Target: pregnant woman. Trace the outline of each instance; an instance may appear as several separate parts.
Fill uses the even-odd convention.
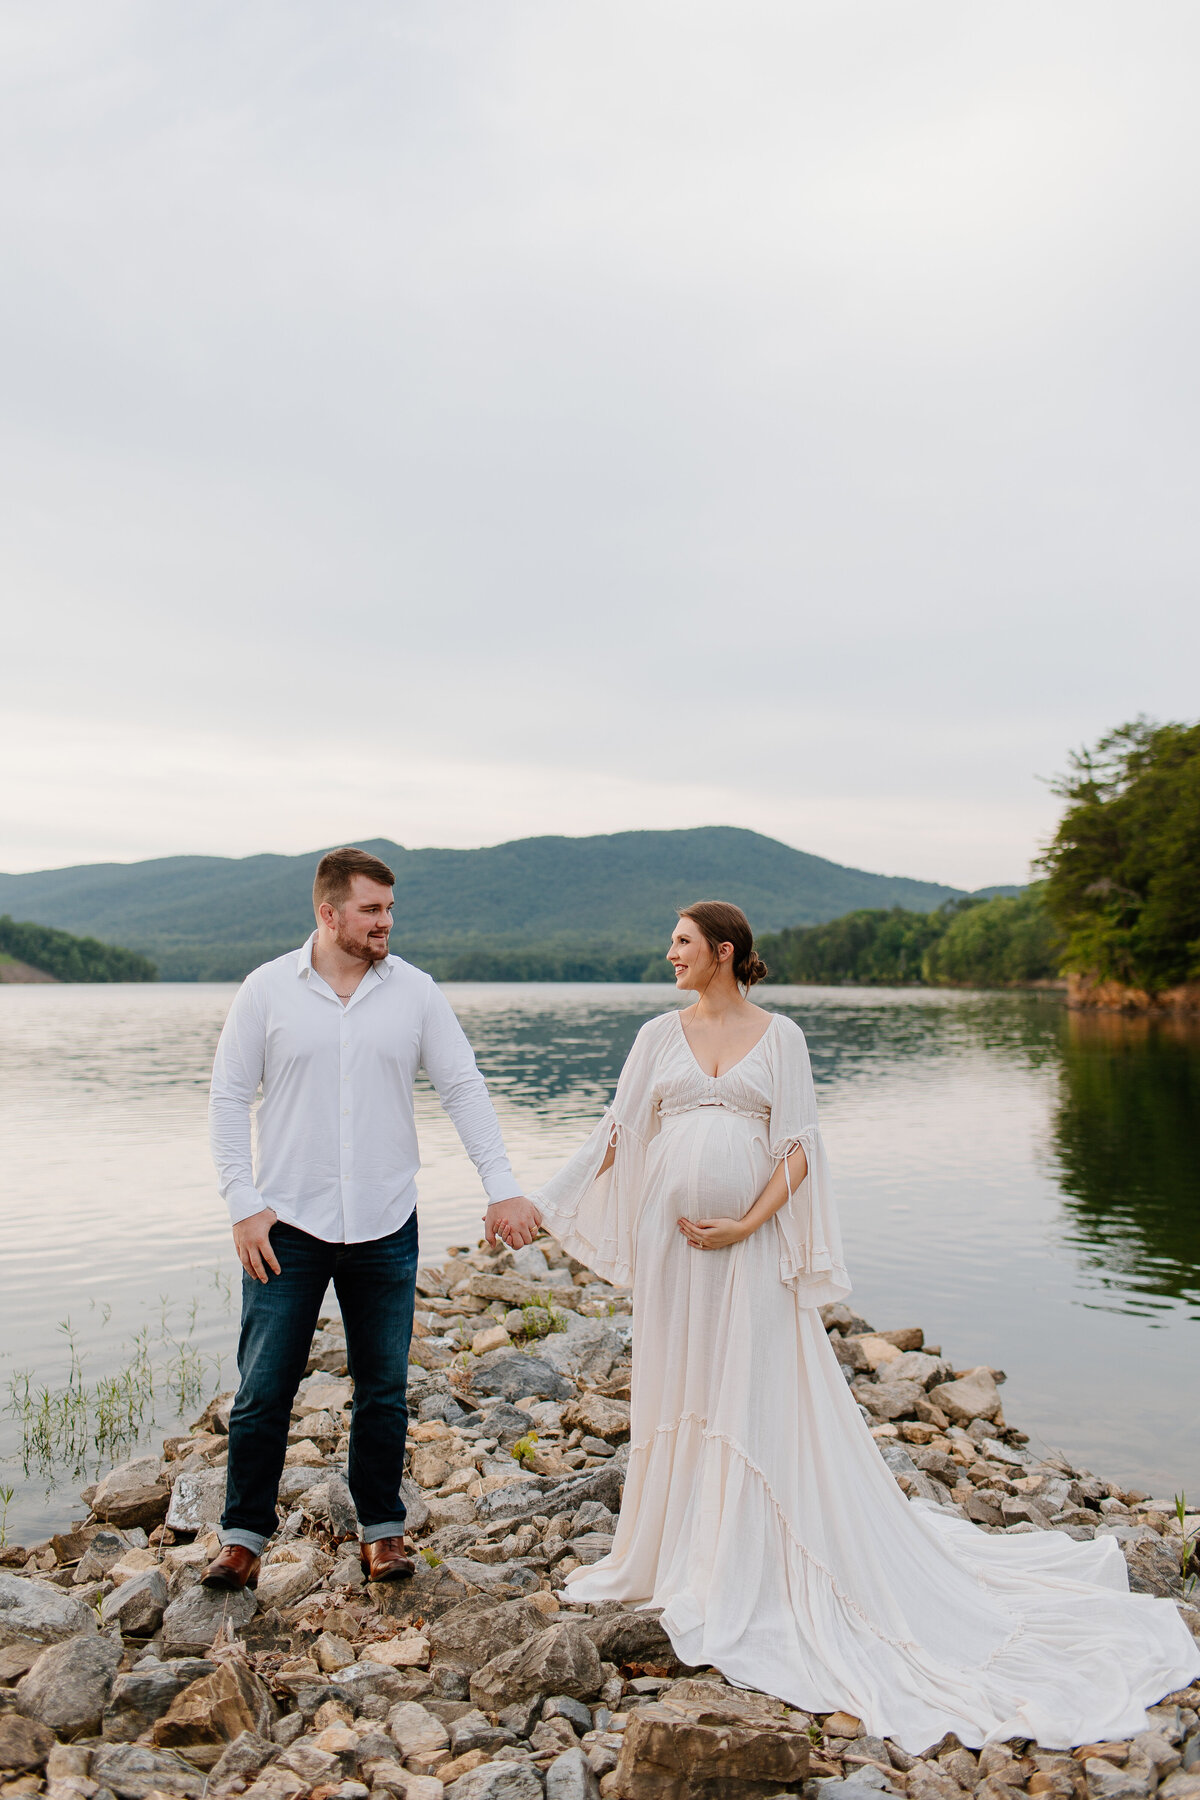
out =
[[[1200,1653],[1171,1602],[1130,1595],[1121,1550],[1111,1537],[1080,1543],[1056,1531],[994,1537],[926,1502],[908,1503],[885,1465],[848,1388],[816,1309],[849,1293],[805,1041],[794,1022],[749,1003],[744,994],[764,973],[744,913],[727,903],[699,902],[680,916],[669,954],[679,989],[697,993],[697,1003],[651,1020],[638,1033],[609,1110],[581,1149],[535,1198],[544,1226],[597,1274],[634,1288],[631,1456],[612,1553],[568,1578],[570,1599],[655,1605],[682,1661],[717,1666],[728,1678],[812,1711],[847,1710],[914,1753],[954,1730],[967,1745],[1022,1735],[1056,1748],[1145,1730],[1145,1707],[1200,1674]]]

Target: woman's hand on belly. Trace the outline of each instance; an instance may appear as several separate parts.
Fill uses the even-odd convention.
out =
[[[703,1250],[728,1247],[745,1239],[750,1233],[744,1220],[721,1217],[699,1221],[680,1217],[677,1225],[691,1247]]]

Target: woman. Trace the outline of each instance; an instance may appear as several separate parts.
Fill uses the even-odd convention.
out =
[[[817,1308],[849,1293],[804,1036],[792,1021],[751,1004],[745,993],[766,974],[744,913],[725,902],[698,902],[680,915],[669,953],[679,989],[697,994],[695,1004],[650,1020],[637,1035],[610,1108],[587,1142],[535,1198],[544,1226],[598,1275],[633,1286],[635,1323],[630,1460],[612,1553],[568,1578],[570,1599],[657,1605],[679,1657],[812,1711],[846,1710],[915,1753],[954,1730],[966,1745],[1023,1735],[1055,1748],[1144,1730],[1146,1706],[1200,1674],[1200,1655],[1172,1603],[1129,1594],[1122,1552],[1111,1538],[1079,1543],[1057,1532],[993,1537],[923,1501],[909,1505],[880,1456],[829,1344]]]

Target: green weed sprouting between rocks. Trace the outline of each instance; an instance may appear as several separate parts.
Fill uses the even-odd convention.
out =
[[[531,1431],[527,1433],[514,1443],[511,1452],[513,1459],[517,1461],[520,1466],[527,1467],[526,1458],[532,1458],[536,1451],[538,1439],[536,1432]]]
[[[536,1301],[527,1301],[521,1305],[522,1321],[521,1333],[526,1340],[537,1340],[556,1332],[565,1332],[568,1328],[566,1315],[550,1306],[545,1306]]]
[[[15,1489],[11,1485],[0,1488],[0,1548],[7,1544],[7,1519],[8,1511],[15,1494]]]

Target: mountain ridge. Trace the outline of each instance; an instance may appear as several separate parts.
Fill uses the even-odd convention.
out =
[[[732,898],[746,910],[758,932],[818,923],[858,908],[897,906],[924,912],[963,892],[945,885],[849,868],[743,828],[716,826],[682,830],[623,832],[586,837],[540,836],[474,849],[406,848],[385,838],[359,840],[361,847],[383,858],[397,872],[393,950],[431,964],[453,951],[505,949],[652,950],[670,934],[676,906],[701,897]],[[178,856],[131,863],[85,864],[0,877],[0,913],[116,942],[155,958],[165,979],[236,979],[255,964],[300,942],[311,927],[311,881],[321,850],[295,856],[261,853],[245,858]]]

